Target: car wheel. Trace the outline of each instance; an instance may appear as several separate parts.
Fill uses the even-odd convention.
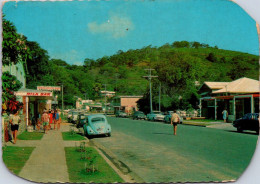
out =
[[[110,137],[111,137],[111,133],[108,133],[107,136]]]
[[[238,126],[240,127],[237,127],[237,131],[241,133],[242,131],[243,133],[243,131],[242,127]]]

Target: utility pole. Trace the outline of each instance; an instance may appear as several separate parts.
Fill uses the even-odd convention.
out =
[[[152,68],[148,69],[144,69],[149,71],[149,76],[142,76],[149,79],[150,87],[150,112],[154,111],[153,110],[152,105],[152,90],[151,79],[154,77],[159,77],[157,76],[152,76],[151,74],[152,70],[156,70],[154,69],[150,69]]]
[[[106,100],[107,102],[106,95],[107,97],[106,86],[108,84],[104,84],[105,88],[105,116],[106,114],[107,109],[106,104]]]
[[[64,109],[63,104],[63,83],[61,84],[62,88],[62,116],[63,118],[63,113]]]
[[[161,97],[161,81],[159,84],[159,111],[161,111],[161,105],[160,101]]]

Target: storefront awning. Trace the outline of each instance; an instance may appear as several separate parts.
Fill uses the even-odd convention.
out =
[[[31,89],[22,88],[18,91],[13,93],[17,96],[35,97],[40,100],[52,100],[53,98],[53,93],[49,91],[46,91]]]

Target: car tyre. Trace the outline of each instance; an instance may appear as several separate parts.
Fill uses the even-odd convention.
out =
[[[243,132],[243,130],[241,126],[239,126],[238,128],[237,126],[237,131],[241,133]]]
[[[111,133],[108,133],[107,136],[110,137],[111,137]]]

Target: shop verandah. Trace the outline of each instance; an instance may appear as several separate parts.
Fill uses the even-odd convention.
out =
[[[234,95],[226,96],[206,97],[200,98],[201,114],[199,115],[210,119],[222,119],[222,113],[225,108],[227,110],[229,115],[228,120],[231,122],[238,118],[242,117],[244,114],[251,113],[259,113],[259,94],[248,94],[244,95]]]

